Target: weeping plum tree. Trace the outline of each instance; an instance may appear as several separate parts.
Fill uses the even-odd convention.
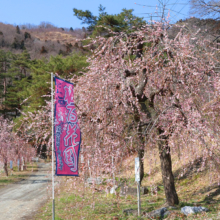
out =
[[[210,158],[215,161],[216,167],[220,165],[218,144],[219,140],[218,133],[220,129],[219,116],[220,104],[219,100],[220,82],[219,74],[214,71],[219,53],[208,42],[201,39],[196,39],[196,34],[192,37],[181,32],[173,39],[169,39],[165,24],[156,23],[153,25],[144,27],[140,30],[129,34],[120,32],[111,32],[111,37],[107,38],[99,37],[94,40],[96,50],[92,51],[93,55],[89,60],[90,64],[88,72],[78,78],[74,77],[70,80],[75,83],[75,92],[76,108],[82,133],[83,146],[82,150],[90,160],[90,168],[97,176],[106,171],[114,173],[118,161],[132,151],[138,153],[141,164],[141,180],[144,175],[143,157],[146,149],[150,150],[154,147],[158,148],[161,165],[161,169],[167,203],[171,205],[179,204],[179,200],[176,192],[172,167],[171,153],[175,146],[175,138],[183,142],[183,132],[193,142],[198,142],[204,149],[202,154],[204,159]],[[25,113],[21,127],[23,134],[42,142],[51,143],[50,115],[51,103],[47,101],[47,106],[33,113]],[[213,146],[209,149],[206,140],[212,140]],[[209,102],[208,93],[212,93],[212,101]],[[207,87],[208,77],[213,78]],[[133,144],[128,148],[128,141]],[[193,153],[199,151],[197,144],[197,148]]]
[[[10,159],[14,157],[15,150],[14,152],[13,147],[13,145],[11,145],[11,140],[10,125],[8,121],[2,117],[0,117],[0,121],[1,127],[0,132],[1,130],[0,135],[1,144],[0,151],[0,159],[3,164],[3,166],[6,176],[8,176],[8,163]]]
[[[16,127],[16,129],[24,139],[31,142],[35,145],[37,146],[42,146],[46,143],[49,147],[50,146],[52,142],[51,137],[51,125],[52,127],[51,118],[51,102],[46,101],[47,105],[45,106],[41,106],[41,108],[32,112],[21,112],[22,116],[22,120],[20,121],[19,122],[19,127]],[[43,97],[50,97],[50,95],[46,95]],[[42,149],[40,148],[40,155]]]
[[[77,97],[78,113],[82,130],[84,145],[92,146],[93,156],[102,169],[112,168],[111,155],[115,158],[119,158],[129,151],[125,147],[128,137],[132,137],[133,145],[139,156],[141,164],[141,181],[144,175],[143,158],[145,149],[149,146],[157,145],[161,164],[161,169],[166,198],[168,205],[174,205],[180,203],[176,192],[172,170],[171,149],[173,137],[180,135],[182,131],[188,132],[188,137],[194,140],[211,131],[213,127],[207,125],[206,118],[198,108],[198,103],[207,103],[207,77],[211,76],[216,83],[212,85],[213,95],[217,96],[219,81],[219,76],[214,70],[216,63],[216,51],[210,47],[207,41],[196,39],[196,34],[192,37],[181,32],[173,39],[169,39],[166,24],[156,23],[152,26],[146,26],[139,30],[130,34],[111,32],[112,36],[108,39],[101,37],[95,39],[93,43],[98,46],[89,60],[90,64],[88,73],[78,79],[75,90]],[[215,112],[219,107],[219,102],[215,99]],[[214,108],[206,111],[213,112]]]
[[[15,162],[16,162],[18,158],[21,162],[21,157],[25,161],[29,161],[31,157],[35,156],[35,149],[29,146],[23,139],[12,132],[13,124],[13,123],[6,119],[4,119],[1,115],[0,120],[0,143],[1,141],[0,150],[0,160],[3,164],[3,166],[6,176],[8,176],[8,169],[9,161],[11,160]]]

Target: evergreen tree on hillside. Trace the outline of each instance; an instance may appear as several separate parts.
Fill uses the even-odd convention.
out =
[[[13,43],[12,42],[11,47],[14,49],[18,49],[25,50],[24,40],[23,39],[20,43],[16,37],[15,36]]]
[[[45,47],[43,45],[40,52],[42,54],[47,53],[47,51]]]
[[[3,113],[5,118],[6,116],[6,108],[5,103],[4,103],[6,99],[6,95],[8,88],[9,85],[11,81],[11,79],[8,73],[8,70],[10,67],[11,54],[10,52],[6,52],[2,50],[0,50],[0,113]]]
[[[9,110],[16,112],[16,116],[18,114],[17,109],[20,109],[20,103],[23,101],[22,96],[18,95],[21,94],[18,92],[22,92],[27,85],[28,81],[28,77],[30,70],[31,65],[31,61],[29,53],[25,50],[23,53],[19,54],[13,54],[12,56],[11,65],[8,71],[7,75],[10,76],[11,81],[8,89],[6,98],[4,102],[5,106],[7,106]]]
[[[27,77],[27,69],[29,69],[30,68],[31,60],[30,54],[26,51],[28,50],[24,50],[22,53],[17,55],[13,61],[11,71],[12,73],[12,71],[17,73],[18,76],[19,74],[21,78],[26,77]]]
[[[89,65],[86,61],[86,57],[79,54],[73,54],[64,58],[60,55],[54,57],[52,56],[48,62],[45,58],[41,59],[32,60],[28,66],[30,69],[30,76],[25,78],[21,79],[17,85],[17,96],[19,99],[20,103],[25,100],[21,106],[22,112],[34,112],[39,109],[46,105],[46,101],[50,99],[51,90],[50,89],[51,72],[58,73],[60,77],[68,79],[74,75],[81,75],[83,70]],[[18,128],[22,122],[23,114],[16,120]],[[23,89],[21,86],[23,83]]]
[[[79,10],[75,8],[73,9],[74,13],[74,17],[75,16],[80,20],[82,20],[82,24],[86,24],[89,25],[88,28],[88,30],[92,30],[94,29],[96,24],[97,24],[97,16],[93,16],[93,14],[88,10],[85,11]]]
[[[17,24],[16,29],[16,33],[19,34],[21,33],[20,30],[19,26]]]
[[[64,58],[63,59],[62,55],[54,56],[56,57],[51,56],[50,61],[48,64],[48,67],[52,72],[57,73],[63,77],[70,77],[70,74],[78,75],[82,74],[80,72],[84,70],[82,69],[88,66],[88,65],[86,61],[87,58],[84,56],[80,56],[77,54],[73,54]]]
[[[24,33],[25,40],[29,38],[30,40],[31,38],[31,34],[27,32]]]
[[[25,47],[24,40],[22,40],[20,44],[20,48],[21,50],[25,50],[26,48]]]
[[[123,31],[128,32],[132,32],[133,30],[138,28],[142,26],[146,23],[143,19],[134,15],[133,14],[133,9],[128,10],[126,9],[122,9],[122,12],[118,14],[112,15],[107,14],[107,12],[105,12],[105,8],[101,4],[99,7],[99,16],[94,16],[91,11],[86,10],[86,11],[75,9],[77,8],[73,8],[74,14],[78,19],[82,20],[82,24],[87,24],[88,26],[88,30],[93,32],[94,35],[98,35],[107,31],[103,28],[98,26],[102,26],[108,28],[110,28],[112,31],[119,32]]]

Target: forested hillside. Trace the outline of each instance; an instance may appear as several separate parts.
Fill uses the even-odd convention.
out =
[[[3,49],[5,51],[10,51],[13,53],[20,53],[25,49],[30,55],[31,59],[38,59],[44,57],[49,58],[51,55],[54,56],[58,54],[67,55],[71,54],[71,52],[75,51],[79,51],[83,52],[82,44],[79,41],[86,37],[86,29],[77,29],[75,30],[71,29],[69,30],[55,27],[46,23],[42,23],[41,25],[37,26],[26,25],[16,26],[12,26],[14,25],[0,23],[0,49]]]
[[[31,110],[29,105],[32,100],[36,103],[34,108],[32,104],[32,111],[36,110],[45,103],[41,95],[48,95],[49,90],[43,88],[47,88],[46,82],[49,81],[49,72],[58,73],[60,76],[70,78],[74,74],[78,74],[86,69],[82,69],[87,66],[86,60],[85,56],[91,54],[90,49],[94,49],[97,45],[90,47],[82,47],[87,44],[92,40],[86,40],[87,37],[95,37],[98,35],[106,35],[106,28],[109,28],[117,32],[125,30],[130,32],[136,30],[132,27],[136,24],[136,28],[145,23],[142,18],[138,18],[132,14],[133,10],[127,10],[123,9],[121,13],[117,15],[109,15],[105,12],[105,8],[100,5],[100,13],[98,18],[89,14],[89,17],[84,11],[73,9],[76,16],[80,19],[93,19],[92,25],[87,28],[78,29],[68,28],[59,28],[49,23],[43,22],[37,26],[29,24],[16,26],[0,23],[0,69],[1,73],[0,78],[0,111],[5,115],[15,116],[20,115],[19,111],[26,109],[25,105],[29,106],[29,110]],[[30,100],[21,106],[25,99]],[[99,27],[103,24],[103,28]]]
[[[37,103],[35,107],[40,106],[43,104],[41,96],[49,93],[44,88],[48,87],[46,83],[45,78],[49,80],[49,74],[51,71],[59,74],[65,77],[71,73],[74,74],[82,69],[82,67],[86,66],[86,58],[83,56],[88,53],[88,49],[82,47],[82,41],[86,36],[87,32],[85,28],[73,30],[72,28],[68,29],[58,28],[47,23],[42,22],[39,26],[27,25],[16,26],[0,23],[0,106],[0,110],[4,115],[13,116],[15,117],[21,114],[18,111],[22,109],[21,103],[27,98],[31,96]],[[32,96],[33,92],[37,94],[33,98]],[[34,91],[33,87],[40,91]]]

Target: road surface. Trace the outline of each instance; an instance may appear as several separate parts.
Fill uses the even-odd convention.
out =
[[[20,220],[20,219],[24,220],[29,219],[29,220],[34,219],[33,214],[39,209],[41,205],[45,203],[49,197],[47,190],[48,184],[51,184],[51,176],[48,171],[50,170],[51,164],[38,163],[38,172],[34,173],[27,178],[17,183],[8,185],[0,190],[0,219],[3,220]]]

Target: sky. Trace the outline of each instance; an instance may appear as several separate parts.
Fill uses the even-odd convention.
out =
[[[84,10],[90,10],[94,15],[98,15],[98,8],[101,3],[105,7],[108,14],[116,14],[120,13],[123,8],[130,9],[134,9],[134,15],[141,17],[144,17],[148,22],[151,18],[150,17],[152,14],[152,19],[155,20],[161,15],[161,5],[164,4],[166,14],[170,8],[170,19],[173,24],[178,20],[190,17],[189,10],[189,5],[188,0],[107,0],[109,1],[103,0],[10,0],[4,1],[2,0],[0,10],[0,22],[8,24],[16,25],[29,24],[38,25],[42,22],[48,22],[58,27],[68,28],[72,27],[73,29],[78,28],[86,27],[86,25],[82,25],[80,20],[73,16],[73,8]]]

